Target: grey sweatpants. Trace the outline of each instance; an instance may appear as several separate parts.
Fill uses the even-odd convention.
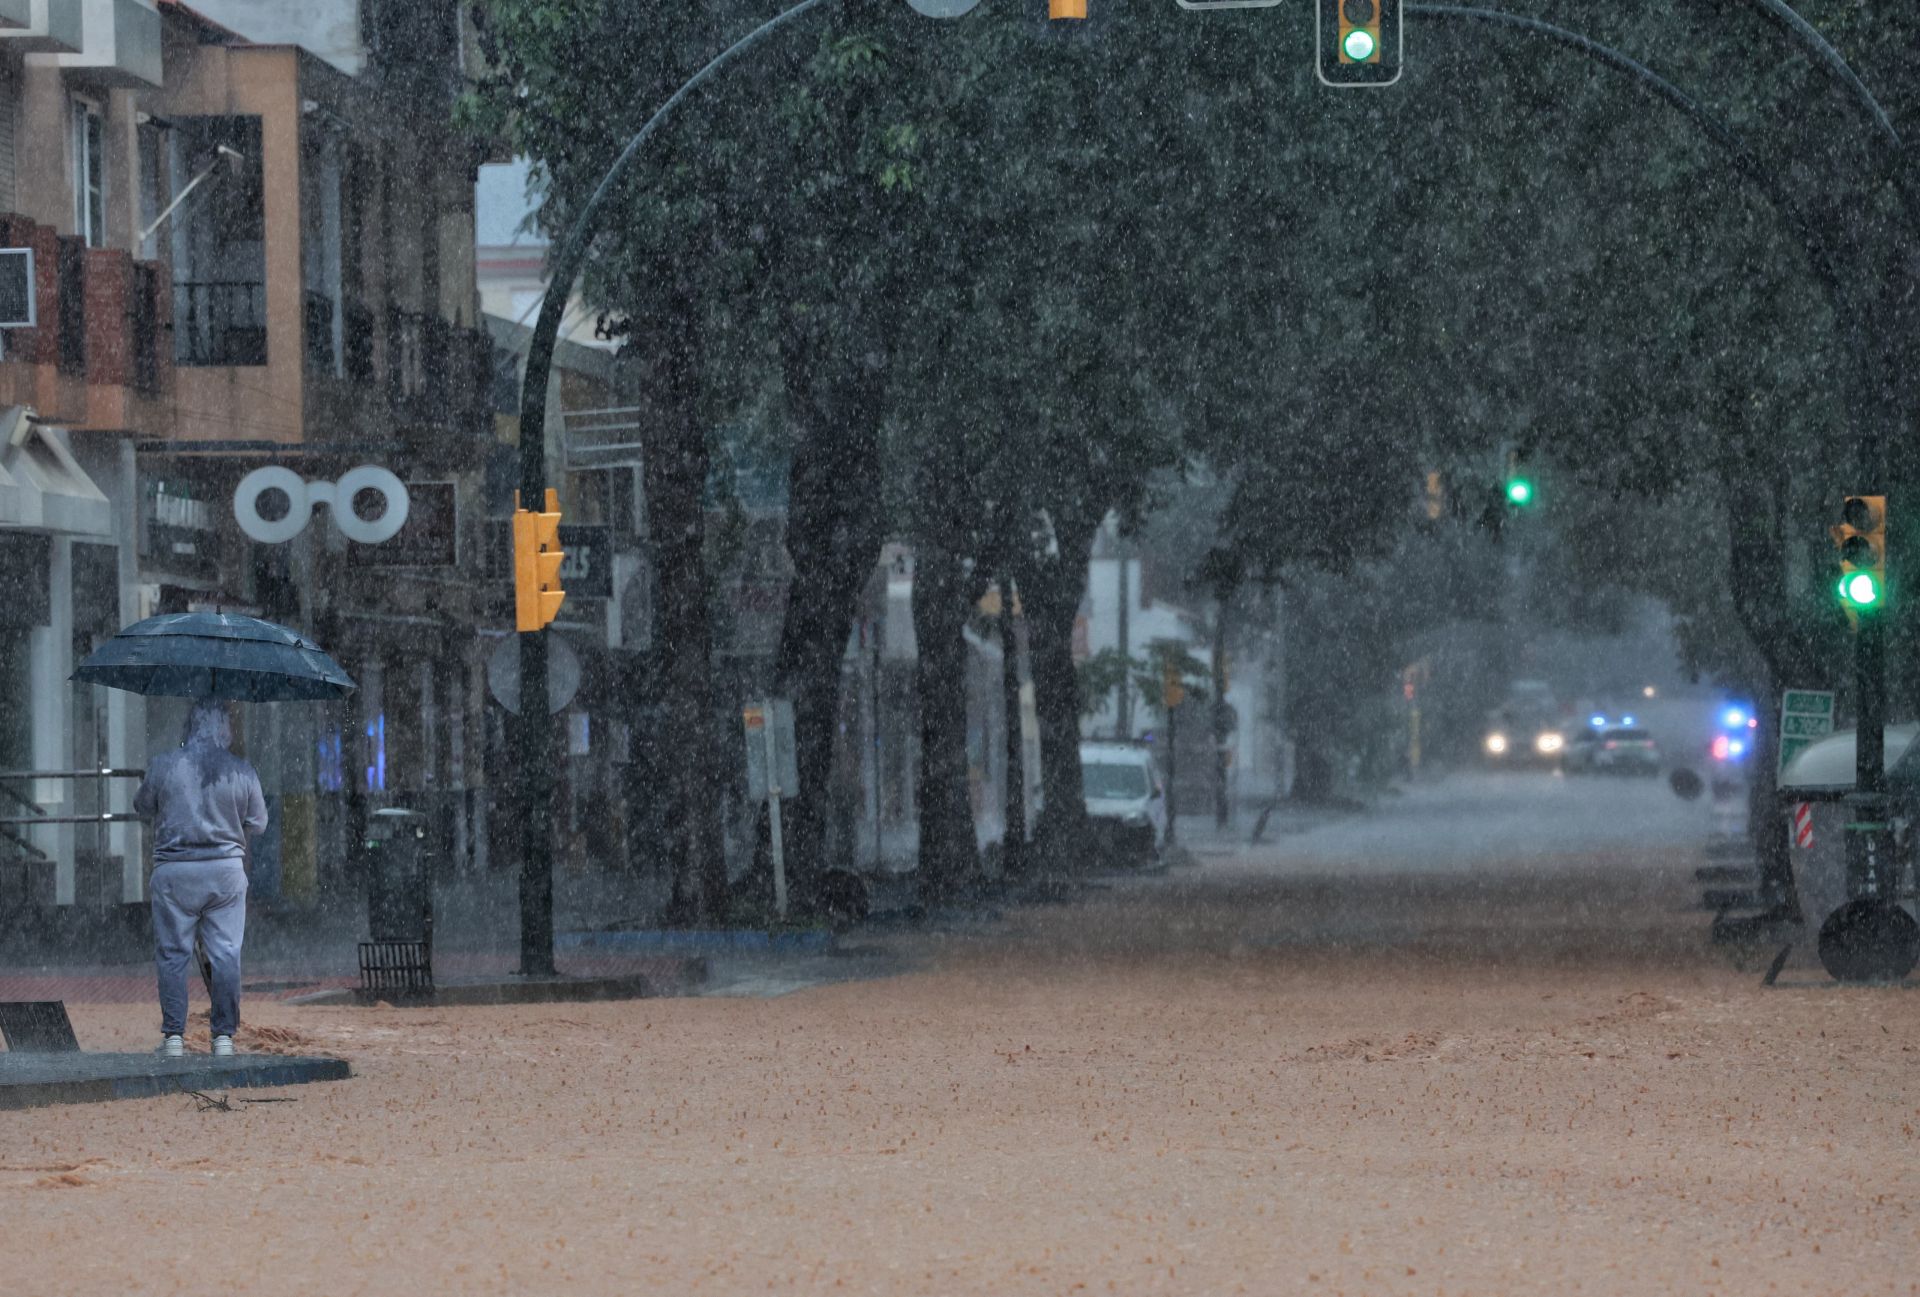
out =
[[[233,1035],[239,1023],[241,952],[245,925],[247,878],[241,860],[226,859],[206,861],[173,861],[156,866],[149,883],[163,1034],[184,1034],[188,1005],[188,981],[196,934],[204,946],[211,968],[211,1034]]]

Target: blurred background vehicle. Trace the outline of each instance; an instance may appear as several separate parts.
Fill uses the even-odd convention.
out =
[[[1101,840],[1102,853],[1117,863],[1142,864],[1157,860],[1166,835],[1166,802],[1163,785],[1150,748],[1143,745],[1115,742],[1083,743],[1080,748],[1086,809]]]
[[[1562,769],[1569,773],[1617,773],[1656,776],[1662,768],[1662,756],[1658,745],[1650,731],[1622,717],[1622,723],[1608,723],[1606,717],[1594,716],[1565,746],[1562,755]]]

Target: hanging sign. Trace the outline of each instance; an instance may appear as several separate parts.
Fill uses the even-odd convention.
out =
[[[405,485],[392,471],[373,465],[361,465],[346,472],[335,482],[303,479],[292,470],[281,466],[262,467],[244,475],[234,491],[234,513],[242,532],[257,542],[272,544],[289,542],[306,528],[316,507],[325,504],[336,528],[350,541],[372,546],[392,539],[406,523],[409,511],[409,496]],[[269,519],[260,512],[261,501],[270,492],[283,493],[288,503],[285,515]],[[370,491],[382,497],[384,510],[371,518],[357,512],[359,496]]]

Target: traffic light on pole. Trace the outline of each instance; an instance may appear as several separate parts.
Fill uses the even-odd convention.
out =
[[[1843,503],[1841,524],[1829,529],[1839,554],[1841,574],[1837,586],[1838,596],[1851,621],[1857,623],[1858,615],[1878,609],[1886,600],[1886,496],[1849,496]]]
[[[1509,452],[1503,488],[1505,498],[1508,504],[1517,508],[1529,507],[1534,503],[1536,494],[1535,485],[1518,452]]]
[[[560,570],[565,557],[557,534],[561,519],[556,491],[550,488],[546,491],[545,510],[537,512],[516,507],[513,519],[514,566],[517,630],[523,632],[538,631],[553,621],[564,601],[565,593],[560,584]]]
[[[1179,667],[1175,661],[1170,658],[1163,663],[1162,672],[1162,695],[1163,705],[1170,711],[1185,702],[1186,692]]]
[[[1336,86],[1390,85],[1399,78],[1401,69],[1401,0],[1316,0],[1318,34],[1316,70],[1323,83]]]

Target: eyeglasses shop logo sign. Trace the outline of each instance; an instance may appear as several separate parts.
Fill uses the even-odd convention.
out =
[[[361,465],[346,472],[335,482],[303,479],[290,469],[278,466],[258,468],[241,479],[234,492],[234,513],[242,532],[257,542],[272,544],[288,542],[307,528],[316,507],[325,504],[336,528],[349,540],[365,545],[377,545],[392,539],[405,526],[409,511],[409,497],[404,483],[391,471],[374,465]],[[270,518],[261,513],[262,499],[271,499],[274,492],[286,497],[286,513]],[[383,510],[368,517],[359,512],[361,495],[371,492],[382,497]]]

